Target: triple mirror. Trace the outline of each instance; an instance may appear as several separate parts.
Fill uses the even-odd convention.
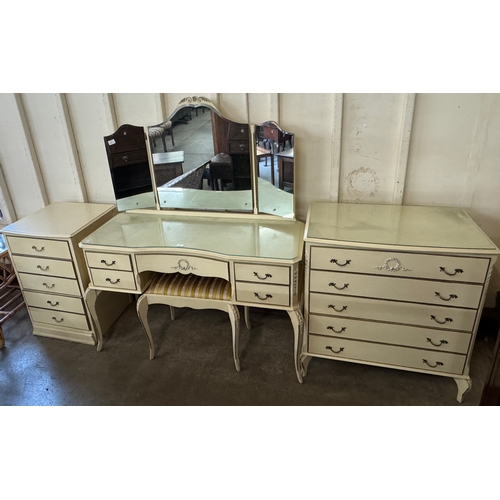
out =
[[[282,130],[277,123],[270,121],[252,127],[226,119],[207,98],[199,97],[184,98],[168,119],[160,124],[143,127],[123,125],[113,134],[104,138],[119,211],[139,208],[154,208],[162,210],[174,210],[265,214],[294,219],[294,134]]]

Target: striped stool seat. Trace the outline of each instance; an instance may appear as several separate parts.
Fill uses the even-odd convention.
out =
[[[195,309],[217,309],[228,313],[231,322],[232,334],[233,357],[236,370],[240,372],[240,365],[238,353],[239,337],[239,312],[237,307],[231,303],[231,286],[228,281],[218,277],[204,277],[191,274],[173,273],[169,274],[156,274],[146,290],[137,301],[137,313],[146,333],[150,351],[150,359],[154,359],[155,349],[147,316],[149,305],[154,304],[170,305],[172,318],[174,320],[173,307],[187,307]]]

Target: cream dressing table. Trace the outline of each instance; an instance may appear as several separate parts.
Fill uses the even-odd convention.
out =
[[[469,365],[492,268],[500,251],[463,210],[454,208],[330,203],[313,203],[308,212],[305,234],[305,297],[304,312],[306,328],[301,355],[302,374],[306,374],[312,356],[452,377],[458,386],[457,400],[461,403],[464,393],[470,389]]]

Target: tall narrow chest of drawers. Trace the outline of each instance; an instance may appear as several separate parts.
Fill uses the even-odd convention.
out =
[[[458,387],[457,401],[461,402],[465,393],[470,389],[469,365],[489,281],[499,250],[463,210],[454,208],[330,203],[313,203],[308,214],[305,233],[306,274],[305,279],[305,333],[302,346],[301,361],[302,373],[306,375],[311,357],[318,357],[454,377]]]
[[[116,205],[81,203],[54,203],[4,228],[2,232],[6,240],[10,256],[32,321],[34,334],[92,345],[96,343],[95,333],[82,295],[90,282],[82,251],[78,245],[80,241],[116,214]]]

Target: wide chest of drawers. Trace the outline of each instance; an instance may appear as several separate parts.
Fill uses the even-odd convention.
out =
[[[305,310],[306,333],[303,340],[301,358],[303,375],[307,374],[308,364],[313,356],[454,377],[458,387],[457,401],[461,402],[464,394],[470,389],[469,364],[491,273],[499,250],[461,209],[437,207],[411,207],[350,204],[316,203],[310,207],[305,234],[306,247]]]
[[[54,203],[8,226],[2,230],[6,240],[10,255],[33,325],[33,334],[94,345],[96,341],[93,325],[82,295],[90,282],[82,251],[78,246],[78,242],[116,214],[116,205],[79,203]]]

